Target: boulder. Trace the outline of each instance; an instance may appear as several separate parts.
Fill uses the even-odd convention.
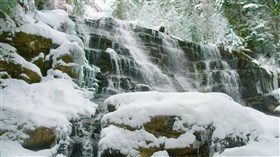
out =
[[[29,134],[29,138],[24,139],[22,146],[27,149],[34,150],[50,149],[51,148],[56,144],[56,137],[53,131],[52,130],[47,128],[41,127],[42,128],[37,128],[34,130],[25,130],[25,132],[28,136]]]

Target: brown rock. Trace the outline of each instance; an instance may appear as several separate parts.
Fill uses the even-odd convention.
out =
[[[34,150],[39,150],[52,148],[56,143],[56,137],[53,131],[47,128],[45,128],[41,127],[43,128],[38,128],[34,130],[26,130],[25,133],[30,136],[30,137],[24,140],[22,144],[23,147],[27,149]]]

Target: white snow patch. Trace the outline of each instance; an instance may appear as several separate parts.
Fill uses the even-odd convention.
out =
[[[153,153],[151,157],[169,157],[169,155],[167,151],[160,151]]]
[[[276,107],[274,111],[279,111],[280,113],[280,106]]]
[[[255,8],[256,9],[260,7],[261,6],[263,6],[258,4],[252,3],[250,3],[245,5],[244,4],[243,9],[251,8]]]
[[[62,71],[55,69],[56,70],[52,69],[49,69],[47,72],[48,75],[51,76],[55,77],[56,78],[71,79],[71,77],[67,74],[62,72]]]
[[[38,15],[41,21],[45,23],[54,29],[58,30],[59,29],[62,27],[67,34],[74,34],[75,30],[74,30],[75,25],[73,21],[68,18],[68,13],[63,10],[57,9],[56,10],[42,11],[38,11]]]
[[[33,58],[32,58],[31,62],[33,62],[40,59],[44,59],[45,56],[43,52],[42,51],[39,55]]]

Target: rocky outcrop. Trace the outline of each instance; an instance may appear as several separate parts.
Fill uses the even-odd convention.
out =
[[[14,35],[7,32],[3,32],[0,36],[0,43],[8,44],[14,48],[15,48],[14,53],[22,58],[30,64],[32,64],[38,68],[42,76],[46,76],[48,70],[52,69],[56,70],[56,69],[61,71],[67,74],[74,79],[78,79],[80,73],[81,67],[75,63],[73,57],[69,52],[56,58],[56,61],[61,61],[54,64],[53,56],[54,54],[50,55],[51,49],[55,49],[58,48],[58,45],[52,43],[52,40],[36,35],[28,34],[21,32],[16,32]],[[41,81],[41,76],[28,67],[24,67],[20,64],[9,61],[6,55],[2,57],[7,59],[1,59],[0,64],[1,69],[9,74],[9,77],[20,79],[22,79],[29,83],[33,83]],[[25,74],[24,77],[22,74]]]
[[[254,141],[258,139],[259,134],[257,130],[263,129],[258,120],[264,114],[246,107],[240,105],[234,102],[229,97],[219,93],[213,94],[202,93],[191,92],[181,93],[172,93],[147,92],[143,93],[126,93],[113,96],[104,101],[110,112],[104,115],[102,119],[102,129],[98,148],[99,152],[102,157],[113,156],[135,156],[148,157],[159,151],[166,151],[171,156],[181,157],[192,156],[211,156],[215,153],[218,155],[228,148],[240,147],[248,144],[248,141]],[[276,118],[274,123],[278,123]]]
[[[233,51],[232,53],[238,60],[232,66],[236,67],[238,73],[240,78],[241,84],[241,91],[242,97],[246,105],[266,113],[273,114],[276,107],[280,104],[279,100],[272,95],[272,91],[278,88],[279,84],[277,80],[277,74],[263,67],[255,62],[253,57],[255,57],[252,52],[242,51]]]

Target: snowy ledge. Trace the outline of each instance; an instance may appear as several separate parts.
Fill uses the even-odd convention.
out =
[[[105,104],[116,110],[107,114],[102,118],[103,127],[99,144],[99,149],[102,157],[114,152],[130,156],[139,156],[150,151],[152,152],[166,150],[172,156],[177,155],[172,151],[181,149],[183,150],[201,148],[202,144],[207,142],[214,151],[208,153],[212,155],[233,155],[237,156],[244,155],[253,155],[257,153],[259,155],[279,155],[279,118],[267,115],[255,110],[241,105],[235,102],[227,95],[220,93],[200,93],[196,92],[180,93],[170,93],[147,92],[143,93],[126,93],[113,96],[105,100]],[[162,134],[162,130],[156,126],[163,121],[162,127],[170,128],[169,133]],[[198,140],[195,134],[198,134],[205,137]],[[241,147],[234,146],[234,141],[239,143]],[[269,149],[263,149],[264,145],[269,146]],[[227,140],[232,138],[233,141]],[[251,149],[254,148],[254,153]]]

